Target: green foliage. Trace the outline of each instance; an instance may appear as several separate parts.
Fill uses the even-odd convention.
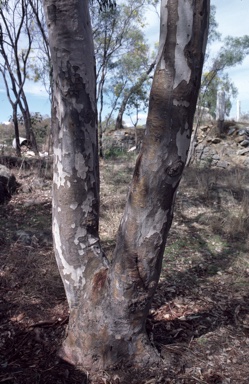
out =
[[[212,4],[210,11],[209,27],[208,42],[209,45],[215,41],[220,40],[221,36],[221,35],[218,31],[218,24],[215,17],[216,11],[216,7],[213,5]]]
[[[107,116],[102,123],[102,128],[103,132],[109,132],[115,130],[115,119],[111,117],[109,117]]]
[[[129,52],[126,52],[116,61],[112,71],[113,75],[109,83],[108,94],[112,89],[114,94],[112,99],[112,103],[116,103],[116,109],[120,108],[123,102],[124,106],[127,110],[128,114],[134,113],[134,110],[143,110],[147,107],[148,101],[148,97],[151,80],[146,74],[149,66],[150,55],[149,54],[149,47],[145,42],[144,35],[142,31],[134,27],[134,29],[129,32],[128,36],[130,40],[130,47]]]
[[[47,137],[49,128],[49,125],[46,120],[45,122],[42,116],[39,112],[36,112],[31,114],[31,122],[32,128],[36,137],[38,143],[43,143],[45,138]],[[21,125],[25,125],[24,124],[23,116],[19,114],[18,117],[18,121]]]
[[[216,113],[216,103],[218,90],[225,91],[226,99],[225,105],[226,109],[226,115],[229,115],[232,106],[231,99],[237,97],[237,90],[235,86],[230,80],[228,74],[224,71],[227,69],[233,67],[242,63],[245,58],[249,53],[249,36],[246,35],[241,37],[234,37],[228,36],[223,39],[221,47],[214,57],[210,57],[210,53],[206,54],[206,63],[203,73],[198,105],[201,107],[208,108],[211,116],[215,117]],[[211,45],[214,41],[221,40],[221,34],[217,31],[218,25],[215,18],[215,13],[216,9],[213,5],[211,8],[210,23],[209,36],[208,40],[209,44],[209,52],[211,51],[212,45]],[[196,112],[200,118],[202,112],[201,108]]]
[[[112,159],[120,157],[124,154],[124,150],[123,152],[122,148],[113,146],[109,148],[105,151],[104,156],[106,159]]]
[[[236,97],[238,92],[236,88],[229,78],[228,74],[221,74],[221,76],[218,76],[217,73],[209,72],[203,73],[201,94],[202,100],[202,106],[209,109],[210,115],[215,118],[216,114],[216,110],[217,94],[218,90],[221,90],[225,92],[225,112],[228,117],[232,106],[231,99]]]
[[[47,136],[49,127],[47,123],[44,124],[42,115],[38,112],[36,112],[31,115],[32,128],[38,141],[44,141],[44,140]]]
[[[128,94],[133,86],[141,76],[148,68],[149,64],[149,48],[145,40],[144,34],[142,30],[144,26],[144,5],[148,2],[144,0],[128,0],[123,3],[118,4],[112,8],[106,8],[100,13],[96,3],[91,7],[91,11],[97,72],[97,96],[99,107],[100,121],[103,120],[101,116],[104,104],[110,105],[110,117],[114,111],[120,108],[122,101]],[[129,100],[131,109],[134,99],[143,99],[146,92],[146,88],[145,84],[140,84],[140,86],[132,89],[133,98]],[[138,90],[143,87],[143,91]]]

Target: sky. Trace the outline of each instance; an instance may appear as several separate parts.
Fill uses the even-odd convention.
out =
[[[249,16],[249,0],[211,0],[211,4],[216,5],[216,19],[218,23],[218,30],[222,35],[223,38],[228,35],[233,36],[242,36],[249,33],[248,14]],[[244,60],[243,64],[230,69],[227,72],[230,78],[238,90],[238,100],[240,100],[241,108],[241,112],[249,112],[249,56]],[[28,82],[25,87],[26,92],[31,112],[39,112],[43,115],[50,115],[50,102],[47,94],[42,85],[38,83]],[[153,46],[158,41],[159,29],[159,20],[157,15],[154,11],[147,14],[147,21],[148,25],[146,29],[146,35],[149,43]],[[0,77],[0,122],[4,122],[8,121],[12,113],[1,76]],[[233,104],[230,115],[231,119],[236,117],[236,108],[237,100],[233,100]],[[140,123],[143,123],[145,115],[141,115],[141,119]],[[217,49],[216,45],[213,50]]]

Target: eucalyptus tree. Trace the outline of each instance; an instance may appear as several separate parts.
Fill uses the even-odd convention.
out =
[[[127,34],[127,38],[129,42],[129,49],[116,58],[111,64],[110,77],[108,86],[106,90],[106,95],[109,96],[110,101],[111,111],[118,111],[116,120],[115,129],[123,128],[123,116],[128,104],[130,109],[143,102],[146,106],[146,99],[148,99],[149,89],[151,86],[151,78],[148,77],[155,67],[155,61],[150,53],[150,48],[146,41],[142,28],[133,27]]]
[[[222,46],[215,55],[216,56],[210,58],[209,62],[207,62],[205,71],[202,78],[202,82],[200,96],[200,105],[204,104],[205,107],[208,102],[212,114],[214,112],[216,103],[216,99],[214,95],[218,91],[218,87],[223,89],[227,92],[229,96],[236,96],[236,89],[234,85],[230,82],[229,75],[225,71],[228,69],[237,65],[240,65],[249,53],[249,35],[245,35],[241,37],[235,37],[227,36],[222,42]],[[214,99],[213,103],[211,100],[212,96]],[[227,104],[227,109],[229,106],[229,101]],[[212,95],[210,98],[210,94]]]
[[[231,98],[236,97],[237,93],[237,89],[231,81],[226,71],[231,68],[237,65],[240,65],[249,53],[249,35],[245,35],[240,37],[236,37],[226,36],[223,40],[217,29],[218,25],[215,18],[215,6],[211,6],[210,27],[208,39],[208,54],[206,58],[200,91],[196,116],[196,122],[194,131],[192,135],[187,165],[194,159],[195,144],[198,128],[202,122],[203,112],[207,106],[210,110],[210,114],[214,116],[215,114],[217,95],[219,88],[223,89],[226,93],[226,112],[229,113],[231,106]],[[220,49],[213,55],[211,55],[212,42],[219,40],[221,45]]]
[[[76,0],[44,0],[53,69],[53,105],[55,116],[53,123],[54,156],[53,203],[53,231],[55,254],[70,308],[70,315],[67,336],[60,352],[61,357],[74,364],[81,366],[91,374],[101,375],[101,370],[118,366],[147,368],[152,364],[160,364],[159,354],[155,351],[145,331],[145,322],[159,279],[167,235],[171,225],[175,195],[180,181],[187,155],[203,65],[208,27],[209,1],[175,0],[161,0],[161,27],[158,59],[151,91],[145,137],[142,148],[137,160],[124,213],[117,235],[116,247],[111,261],[104,255],[99,236],[99,177],[97,131],[96,81],[93,40],[88,1]]]
[[[32,33],[33,37],[34,45],[30,58],[29,63],[29,68],[30,72],[29,77],[31,79],[35,82],[41,81],[49,96],[50,100],[52,100],[52,69],[50,52],[47,32],[47,28],[45,19],[44,10],[41,0],[28,0],[34,17],[35,22],[33,22],[32,28]]]
[[[208,72],[203,74],[202,81],[203,86],[202,86],[200,94],[200,98],[202,98],[202,107],[207,108],[211,117],[215,118],[216,114],[217,94],[219,90],[225,92],[225,113],[228,117],[231,110],[232,104],[231,99],[236,98],[238,93],[237,89],[234,84],[230,79],[228,73],[223,73],[219,76],[216,74],[214,77],[212,73]],[[212,79],[209,78],[212,77]]]
[[[35,153],[38,154],[38,151],[35,136],[32,129],[30,112],[24,86],[28,76],[28,62],[32,48],[33,39],[32,34],[32,17],[28,3],[26,0],[13,0],[12,2],[8,2],[0,8],[0,12],[1,22],[0,26],[1,30],[0,41],[0,54],[1,58],[0,65],[0,70],[3,76],[7,94],[13,110],[13,118],[16,119],[17,110],[17,106],[19,107],[23,116],[25,127],[27,140],[30,142]],[[16,120],[14,124],[16,128]],[[18,144],[18,137],[16,137],[17,141]]]
[[[123,116],[128,106],[130,114],[133,109],[138,113],[139,109],[144,110],[147,108],[149,92],[152,77],[148,77],[155,67],[156,60],[152,61],[150,65],[148,63],[148,47],[146,51],[145,64],[143,61],[143,57],[137,51],[137,56],[135,53],[127,54],[127,61],[122,59],[122,63],[119,67],[120,77],[114,77],[116,82],[114,89],[121,89],[122,91],[115,94],[116,98],[115,103],[118,104],[118,112],[116,120],[115,129],[119,129],[123,128]],[[125,78],[124,75],[126,72],[127,68],[128,72]],[[134,66],[129,67],[132,62],[134,63]],[[118,102],[119,99],[121,99],[119,103]]]
[[[14,131],[16,143],[16,155],[21,158],[21,150],[19,136],[19,132],[18,111],[18,104],[19,96],[16,97],[12,97],[10,90],[10,85],[8,79],[8,68],[6,64],[1,64],[0,67],[0,72],[2,75],[6,90],[6,92],[7,96],[12,108],[12,122],[14,127]],[[14,89],[14,94],[18,95],[18,93],[15,87],[15,83],[13,81],[12,84],[12,89]]]
[[[201,90],[200,95],[201,103],[203,99],[204,105],[209,98],[209,104],[211,100],[209,96],[210,93],[214,93],[214,88],[216,88],[216,94],[219,87],[223,88],[230,96],[236,96],[236,90],[234,86],[231,82],[228,75],[225,71],[234,66],[240,65],[249,53],[249,35],[245,35],[241,37],[234,37],[228,36],[223,39],[221,47],[218,51],[207,63],[205,71],[203,75]],[[210,104],[212,111],[215,107],[213,106],[216,105],[216,98],[214,98],[214,105]],[[229,102],[227,106],[228,108]]]
[[[139,45],[141,49],[140,55],[136,54],[137,70],[137,78],[142,68],[141,66],[145,59],[144,47],[146,46],[143,34],[141,30],[144,25],[143,14],[148,2],[147,0],[128,0],[124,2],[117,2],[116,7],[106,7],[99,13],[99,7],[97,2],[93,2],[90,8],[92,23],[96,62],[97,84],[97,99],[99,110],[98,114],[100,155],[102,156],[102,127],[104,104],[109,104],[109,119],[111,118],[112,112],[116,109],[118,101],[123,97],[122,93],[129,83],[130,72],[135,70],[131,68],[129,73],[127,64],[124,73],[125,61],[127,62],[127,57],[135,52],[135,47]],[[122,78],[116,79],[118,72],[122,72]],[[146,56],[148,62],[148,53]],[[137,65],[140,61],[140,66]]]

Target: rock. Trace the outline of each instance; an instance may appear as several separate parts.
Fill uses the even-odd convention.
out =
[[[229,165],[229,163],[225,161],[218,161],[216,164],[217,167],[222,168],[227,168]]]
[[[239,144],[243,147],[248,147],[249,145],[249,140],[247,139],[245,140],[244,140]]]
[[[222,149],[220,155],[221,157],[226,156],[226,157],[230,157],[234,156],[235,152],[236,151],[232,148],[228,147],[222,147]]]
[[[233,140],[237,143],[240,143],[248,138],[248,136],[246,135],[241,135],[237,137]]]
[[[36,189],[40,190],[43,189],[44,185],[45,185],[45,181],[43,179],[36,177],[38,178],[34,178],[32,182],[32,189]]]
[[[17,189],[20,185],[17,182],[15,177],[6,166],[2,165],[0,165],[0,204],[4,204],[8,203],[11,198],[11,196],[15,193]]]
[[[246,154],[247,153],[249,153],[249,148],[245,148],[247,149],[244,149],[237,151],[237,155],[241,155],[242,156]]]
[[[239,137],[240,136],[249,134],[249,128],[242,128],[244,129],[240,129],[238,132]]]
[[[210,128],[207,124],[207,126],[201,126],[200,129],[201,131],[205,132]]]
[[[26,193],[31,193],[32,191],[32,187],[30,186],[31,185],[23,184],[20,189],[21,192]]]
[[[203,151],[205,147],[204,146],[203,144],[197,144],[195,151],[198,153]]]
[[[35,152],[30,150],[26,151],[26,155],[25,153],[26,157],[34,157],[35,156]]]
[[[204,148],[203,152],[203,156],[205,157],[209,157],[217,154],[217,153],[212,147],[208,146]]]
[[[236,126],[233,126],[229,127],[227,134],[229,136],[233,135],[233,134],[236,130]]]
[[[249,165],[249,158],[246,158],[243,164],[243,165],[248,167]]]
[[[33,235],[31,231],[18,230],[15,235],[14,238],[14,240],[18,241],[26,245],[30,245],[32,242]]]
[[[219,144],[222,140],[219,138],[214,138],[213,140],[212,138],[212,143],[215,144]]]
[[[220,160],[220,156],[217,154],[216,153],[213,157],[213,160]]]
[[[52,245],[53,240],[52,239],[52,230],[39,231],[33,230],[20,230],[16,231],[13,237],[13,240],[21,243],[25,245],[31,245],[36,247],[39,246],[43,246]]]

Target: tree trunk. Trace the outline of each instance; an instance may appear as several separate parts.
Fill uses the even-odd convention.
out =
[[[101,248],[98,233],[99,201],[99,178],[98,161],[94,59],[92,36],[88,8],[88,1],[44,0],[48,26],[54,78],[54,110],[56,118],[53,124],[54,155],[53,210],[53,233],[56,257],[70,307],[70,316],[67,336],[60,353],[63,358],[74,364],[81,365],[90,372],[111,368],[120,364],[144,368],[160,361],[159,355],[152,347],[145,330],[145,322],[160,275],[163,254],[167,236],[172,220],[174,199],[187,156],[203,63],[208,26],[209,0],[191,1],[162,0],[161,13],[160,53],[151,92],[146,132],[141,152],[137,161],[123,218],[120,225],[116,248],[110,265]]]
[[[121,104],[119,110],[115,125],[115,130],[122,129],[123,127],[123,116],[126,109],[126,107],[130,98],[133,94],[139,90],[148,77],[148,76],[154,68],[156,63],[155,60],[150,66],[146,73],[141,76],[138,80],[136,84],[134,85],[128,90],[125,93]]]
[[[34,151],[36,155],[39,155],[39,153],[36,140],[32,127],[31,118],[28,105],[26,98],[26,97],[23,92],[22,94],[22,98],[23,102],[19,99],[19,103],[18,103],[23,117],[26,135],[26,139],[28,140],[31,145],[32,150]],[[24,102],[24,106],[23,104]]]
[[[13,122],[15,135],[16,143],[16,153],[17,157],[21,157],[21,151],[19,135],[18,117],[17,116],[17,105],[13,103],[12,107],[13,109],[13,118],[12,116]]]
[[[216,111],[217,129],[218,135],[221,136],[224,134],[224,128],[225,110],[225,93],[224,91],[221,91],[217,92],[217,100]]]

